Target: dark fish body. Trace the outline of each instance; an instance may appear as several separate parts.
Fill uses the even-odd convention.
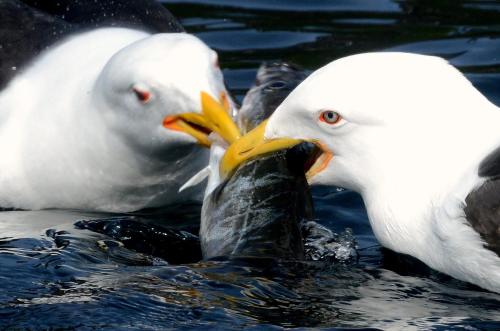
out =
[[[312,218],[310,194],[303,171],[290,167],[293,158],[288,157],[286,151],[278,154],[274,154],[250,161],[239,168],[232,177],[220,185],[205,199],[202,211],[202,222],[200,233],[203,254],[204,258],[220,256],[242,256],[292,258],[304,258],[304,249],[300,227],[301,222]]]
[[[293,65],[286,63],[278,63],[270,65],[264,64],[258,71],[254,87],[249,90],[244,98],[242,106],[237,115],[237,123],[243,133],[246,133],[255,127],[269,117],[295,87],[307,77],[304,71]]]
[[[114,217],[100,219],[79,221],[74,225],[78,229],[84,229],[99,233],[104,234],[118,242],[126,248],[139,253],[157,257],[173,264],[198,262],[201,258],[199,241],[198,237],[187,231],[182,230],[149,222],[140,218],[128,216]]]
[[[292,259],[304,259],[304,245],[300,225],[305,221],[312,220],[312,200],[303,167],[305,158],[309,156],[309,149],[305,146],[298,146],[287,151],[281,151],[248,161],[242,165],[230,176],[205,197],[202,209],[200,236],[202,251],[204,259],[223,256],[228,257],[258,257]],[[258,72],[256,84],[248,93],[244,100],[238,119],[241,129],[245,132],[250,130],[268,117],[293,89],[305,78],[305,74],[298,69],[286,64],[263,65]]]

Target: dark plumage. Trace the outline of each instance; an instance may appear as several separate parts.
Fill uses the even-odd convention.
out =
[[[480,162],[478,173],[480,177],[496,178],[500,177],[500,147],[499,147],[482,160],[481,164]]]
[[[98,1],[90,0],[60,0],[56,1],[44,0],[22,0],[23,3],[45,13],[79,26],[81,28],[95,28],[116,26],[146,30],[150,32],[184,32],[183,28],[173,15],[161,4],[154,0],[141,0],[137,1],[123,0],[102,0]]]
[[[500,256],[500,147],[486,157],[480,164],[478,172],[479,176],[488,178],[483,184],[468,194],[465,201],[466,203],[465,211],[466,219],[475,231],[478,232],[486,244],[485,247],[493,251]]]
[[[63,0],[59,1],[41,0],[0,0],[0,89],[3,89],[10,80],[46,48],[74,33],[104,27],[122,27],[133,28],[150,32],[180,32],[184,31],[181,25],[165,7],[156,1],[152,0],[130,1],[126,0],[82,1]]]

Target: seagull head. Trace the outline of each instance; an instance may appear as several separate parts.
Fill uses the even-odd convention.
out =
[[[216,127],[225,133],[226,124],[230,126],[229,130],[234,130],[234,125],[229,116],[232,104],[225,87],[221,70],[219,66],[217,53],[211,49],[195,36],[183,33],[168,33],[149,36],[126,47],[114,55],[105,66],[97,82],[97,97],[107,105],[103,114],[105,120],[131,143],[143,150],[151,152],[160,151],[171,142],[190,145],[198,144],[209,145],[208,134]],[[203,112],[203,105],[208,103],[214,106],[208,117]]]
[[[391,192],[394,197],[405,189],[439,195],[476,162],[478,157],[492,144],[482,142],[496,140],[497,130],[492,128],[492,123],[498,124],[498,110],[456,69],[441,58],[407,53],[367,53],[347,57],[337,60],[316,71],[294,90],[267,121],[229,147],[221,165],[222,174],[230,172],[242,162],[257,155],[292,146],[303,141],[313,142],[318,148],[313,164],[306,172],[311,183],[339,186],[357,191],[366,196]]]

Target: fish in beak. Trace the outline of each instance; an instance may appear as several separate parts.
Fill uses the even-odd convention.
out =
[[[266,154],[275,151],[292,147],[303,141],[296,139],[288,139],[290,138],[268,140],[264,139],[264,134],[267,122],[267,119],[244,136],[229,146],[221,162],[220,168],[220,172],[223,177],[225,177],[238,167],[242,163],[259,155]]]
[[[305,164],[306,177],[309,179],[326,168],[326,167],[333,157],[332,152],[324,145],[317,141],[311,141],[300,139],[289,138],[265,139],[264,135],[268,119],[252,130],[247,134],[240,138],[230,145],[221,161],[220,168],[221,177],[226,177],[236,169],[241,164],[248,160],[261,155],[293,147],[300,143],[305,142],[313,143],[316,147],[316,151],[311,155],[311,159]]]
[[[222,93],[220,102],[216,100],[206,92],[201,92],[201,96],[202,110],[201,114],[192,112],[174,115],[165,117],[163,121],[163,126],[168,129],[176,131],[180,131],[188,134],[196,138],[201,145],[209,147],[211,143],[208,137],[211,132],[216,132],[225,140],[230,144],[242,137],[240,131],[234,122],[230,115],[231,108],[225,93]]]

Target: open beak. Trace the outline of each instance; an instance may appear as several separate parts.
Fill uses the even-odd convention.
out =
[[[315,141],[311,142],[316,145],[316,152],[312,157],[310,163],[305,167],[307,180],[311,180],[315,176],[326,168],[333,157],[333,153],[322,143]]]
[[[211,97],[208,93],[201,92],[202,113],[185,113],[166,117],[163,121],[163,126],[168,129],[176,131],[180,131],[188,134],[196,138],[201,145],[208,147],[212,144],[208,138],[210,132],[216,132],[224,139],[231,144],[241,137],[241,133],[229,114],[231,110],[225,93],[222,93],[220,102]]]
[[[267,120],[261,123],[261,124],[229,146],[220,164],[220,172],[223,178],[234,171],[239,165],[248,160],[261,155],[292,147],[307,140],[287,138],[272,139],[268,140],[264,138],[265,129],[267,124]],[[316,141],[309,141],[317,146],[316,151],[305,166],[306,176],[309,179],[326,168],[333,156],[326,146]]]

